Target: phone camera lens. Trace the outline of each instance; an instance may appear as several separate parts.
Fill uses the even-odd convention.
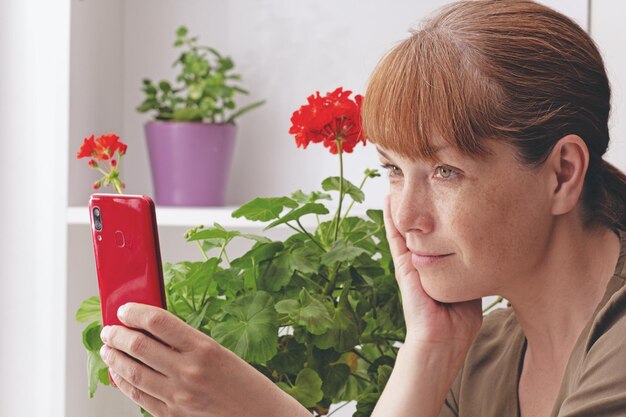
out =
[[[100,214],[100,210],[98,207],[94,207],[92,211],[93,215],[93,221],[95,229],[98,231],[102,230],[102,223]]]

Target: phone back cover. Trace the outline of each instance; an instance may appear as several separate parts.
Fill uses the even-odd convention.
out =
[[[111,325],[122,324],[117,317],[117,311],[120,306],[128,302],[137,302],[166,308],[163,284],[162,271],[154,206],[152,200],[146,196],[102,194],[93,194],[89,202],[91,225],[103,319],[103,325]],[[94,228],[93,207],[99,207],[101,215],[102,230],[98,231]]]

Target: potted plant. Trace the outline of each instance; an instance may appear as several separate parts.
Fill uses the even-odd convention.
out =
[[[357,401],[356,417],[369,417],[389,377],[406,333],[400,295],[395,278],[381,210],[366,210],[365,216],[350,216],[353,205],[364,202],[363,187],[366,181],[379,176],[376,170],[366,169],[362,180],[358,186],[345,179],[343,173],[343,153],[352,153],[358,143],[365,143],[360,120],[361,97],[350,98],[351,92],[339,88],[323,97],[317,92],[292,115],[290,133],[294,134],[297,146],[305,148],[312,143],[320,143],[339,158],[339,175],[326,178],[319,189],[308,193],[299,190],[287,196],[255,198],[234,211],[231,216],[266,223],[265,230],[281,225],[289,226],[295,232],[283,241],[273,241],[266,237],[226,229],[217,223],[207,228],[199,226],[185,233],[186,240],[201,249],[205,261],[164,263],[165,290],[168,310],[237,354],[312,411],[314,416],[327,416],[332,404]],[[76,319],[86,324],[83,334],[83,343],[88,352],[89,393],[93,396],[99,382],[109,386],[106,364],[100,359],[101,312],[98,296],[83,301],[76,314]],[[234,259],[228,255],[229,245],[235,239],[247,239],[253,244],[248,252]],[[317,217],[317,227],[305,229],[300,218],[313,215]],[[331,219],[321,221],[318,216],[331,214],[326,202],[338,201]],[[217,256],[208,256],[211,250],[218,252]],[[349,197],[350,203],[347,207],[343,204]]]
[[[183,49],[173,65],[181,70],[174,83],[160,81],[157,85],[149,79],[143,79],[143,90],[146,99],[136,108],[140,112],[154,112],[154,120],[144,124],[154,189],[154,197],[157,204],[176,206],[222,206],[224,202],[228,175],[232,159],[236,134],[236,120],[245,113],[265,103],[258,101],[241,108],[236,108],[235,95],[249,93],[237,84],[240,79],[239,75],[232,73],[234,66],[232,59],[221,54],[213,48],[197,44],[198,37],[191,37],[184,26],[177,29],[174,47]]]

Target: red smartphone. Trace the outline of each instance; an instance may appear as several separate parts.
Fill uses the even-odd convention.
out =
[[[146,195],[92,194],[89,201],[90,220],[102,313],[103,325],[122,325],[117,316],[117,311],[120,306],[128,302],[136,302],[166,308],[161,259],[154,202]]]

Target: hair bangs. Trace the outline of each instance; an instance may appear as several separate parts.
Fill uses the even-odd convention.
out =
[[[490,134],[482,131],[487,124],[485,118],[489,113],[485,100],[485,91],[476,91],[482,89],[477,71],[472,69],[459,47],[436,31],[420,30],[391,50],[379,63],[370,77],[363,104],[363,127],[369,141],[413,160],[419,159],[436,160],[436,149],[439,144],[450,144],[463,153],[473,155],[484,155],[488,152],[479,140]]]

